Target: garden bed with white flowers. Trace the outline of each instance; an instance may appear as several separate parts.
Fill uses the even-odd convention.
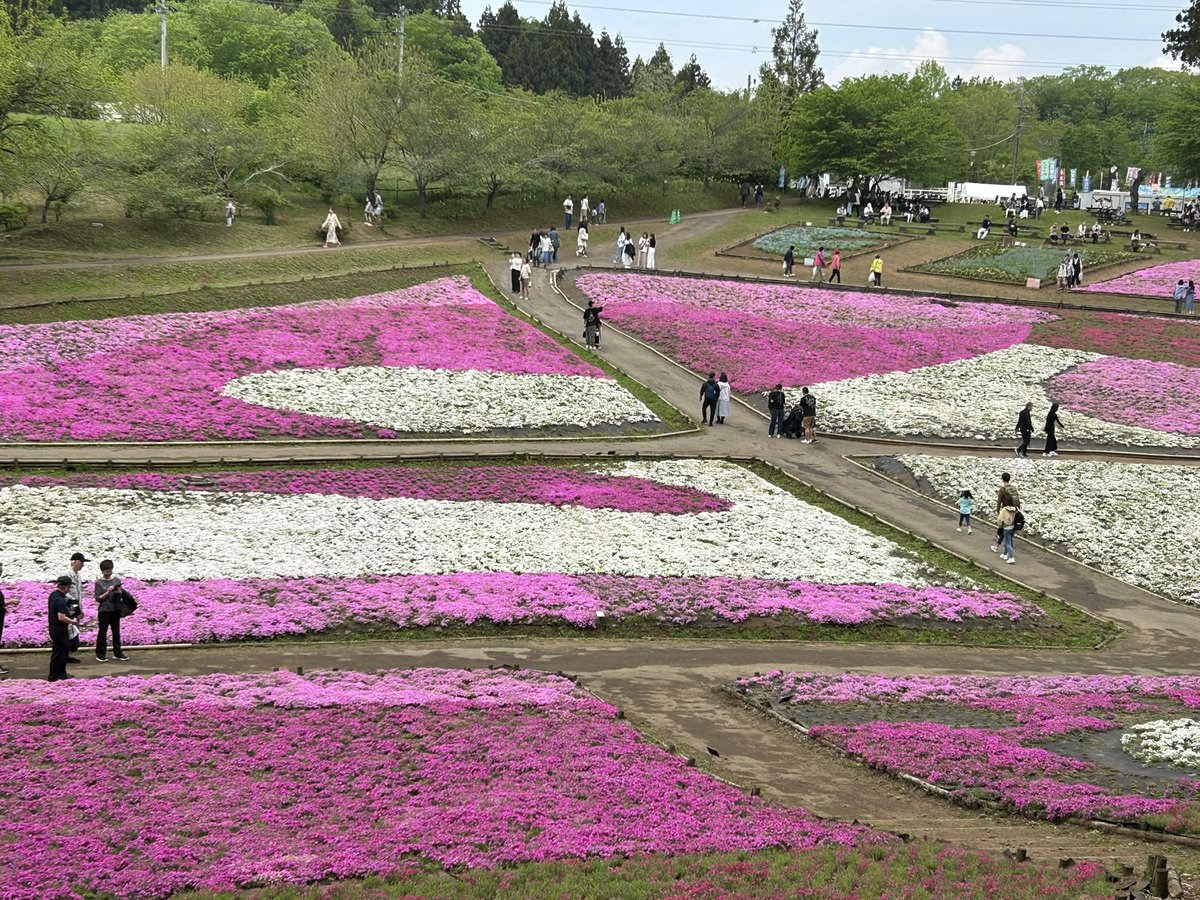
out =
[[[730,688],[737,696],[803,728],[810,737],[830,745],[876,769],[917,779],[950,798],[970,804],[982,801],[1038,819],[1109,822],[1184,836],[1200,835],[1200,724],[1192,718],[1200,708],[1200,678],[1193,676],[949,676],[831,675],[773,672],[736,681]]]
[[[37,608],[70,551],[81,548],[92,558],[110,557],[142,606],[123,626],[126,643],[205,642],[332,634],[426,633],[434,629],[547,628],[576,633],[618,630],[678,634],[718,628],[732,636],[844,637],[849,630],[864,638],[1091,646],[1106,636],[1106,628],[1072,609],[952,560],[822,498],[784,489],[784,478],[718,460],[386,465],[348,468],[240,470],[187,475],[162,473],[10,476],[0,480],[8,595]],[[18,645],[45,643],[44,619],[9,617],[5,638]]]
[[[1026,460],[904,455],[894,458],[911,475],[913,485],[951,506],[961,489],[972,489],[979,509],[989,516],[1000,473],[1008,470],[1019,491],[1029,532],[1120,580],[1193,605],[1200,605],[1200,571],[1194,563],[1200,547],[1200,471],[1197,467],[1036,458]],[[889,461],[880,464],[895,475]]]
[[[128,316],[89,321],[0,326],[0,441],[140,441],[299,438],[386,438],[435,435],[507,436],[654,433],[670,428],[650,405],[670,416],[660,399],[626,381],[580,357],[564,343],[485,296],[461,275],[365,296],[266,307]]]

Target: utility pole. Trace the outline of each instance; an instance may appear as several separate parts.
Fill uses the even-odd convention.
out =
[[[1015,187],[1017,180],[1017,174],[1019,147],[1021,132],[1024,122],[1024,113],[1030,108],[1024,105],[1023,91],[1019,96],[1016,109],[1017,113],[1016,129],[1015,129],[1011,184]]]
[[[398,39],[398,74],[402,75],[405,44],[405,33],[406,11],[402,5],[396,15],[398,23],[395,33]]]
[[[160,58],[161,68],[165,71],[168,65],[167,46],[167,0],[159,0],[158,6],[158,10],[160,18]]]

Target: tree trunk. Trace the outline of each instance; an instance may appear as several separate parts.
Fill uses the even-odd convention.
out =
[[[486,210],[490,211],[493,209],[494,201],[503,183],[499,180],[494,173],[489,178],[489,188],[486,199]]]
[[[414,180],[418,191],[419,205],[419,218],[426,218],[426,184],[424,179],[418,178]]]
[[[51,206],[53,197],[52,194],[47,194],[45,201],[42,208],[40,220],[42,224],[46,224],[48,220],[48,213]]]

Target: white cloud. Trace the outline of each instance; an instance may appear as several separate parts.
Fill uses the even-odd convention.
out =
[[[922,61],[933,60],[941,64],[951,77],[992,77],[1002,80],[1030,74],[1028,69],[1019,65],[1027,59],[1025,51],[1013,43],[1004,43],[994,47],[985,47],[975,52],[967,62],[961,54],[953,54],[946,36],[934,28],[925,28],[914,39],[910,46],[885,48],[871,47],[864,50],[855,49],[828,72],[828,80],[835,84],[844,78],[872,74],[913,72]]]

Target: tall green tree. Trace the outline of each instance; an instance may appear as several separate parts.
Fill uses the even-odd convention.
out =
[[[699,88],[711,88],[711,80],[698,63],[696,55],[692,54],[688,61],[680,68],[675,77],[675,84],[677,92],[681,95],[685,95]]]
[[[25,185],[37,193],[41,202],[40,221],[46,224],[50,210],[55,209],[56,219],[63,206],[75,199],[94,179],[99,169],[98,147],[93,124],[81,122],[61,121],[52,125],[24,131],[18,141],[16,153],[17,170]]]
[[[671,58],[664,44],[660,43],[654,54],[645,62],[640,56],[636,58],[631,68],[631,81],[634,92],[641,94],[665,94],[670,92],[674,84],[674,71]]]
[[[1200,0],[1191,0],[1187,7],[1175,16],[1177,27],[1164,32],[1161,36],[1164,43],[1164,52],[1174,59],[1180,60],[1185,66],[1192,67],[1200,63]]]
[[[631,88],[629,57],[622,37],[619,33],[613,40],[606,31],[602,31],[597,43],[596,63],[589,93],[595,96],[611,99],[627,96]]]
[[[762,107],[740,92],[728,93],[716,92],[706,86],[689,91],[680,104],[681,151],[682,161],[687,169],[700,175],[706,189],[717,174],[736,177],[742,173],[767,170],[772,162],[773,140],[772,122],[762,115]]]
[[[503,88],[501,68],[479,38],[472,35],[465,36],[460,33],[452,20],[437,17],[428,12],[408,16],[406,27],[406,47],[424,57],[442,78],[490,91],[499,91]]]
[[[494,58],[502,65],[507,57],[510,46],[516,38],[527,25],[521,18],[515,6],[507,0],[494,14],[490,6],[486,7],[480,18],[478,25],[478,37]],[[504,78],[506,83],[513,84],[505,71]]]
[[[824,84],[824,73],[817,63],[819,53],[818,32],[806,25],[802,0],[790,0],[787,14],[781,24],[771,30],[773,41],[771,61],[760,66],[759,81],[769,89],[773,87],[779,90],[786,111],[797,96],[813,91]]]

